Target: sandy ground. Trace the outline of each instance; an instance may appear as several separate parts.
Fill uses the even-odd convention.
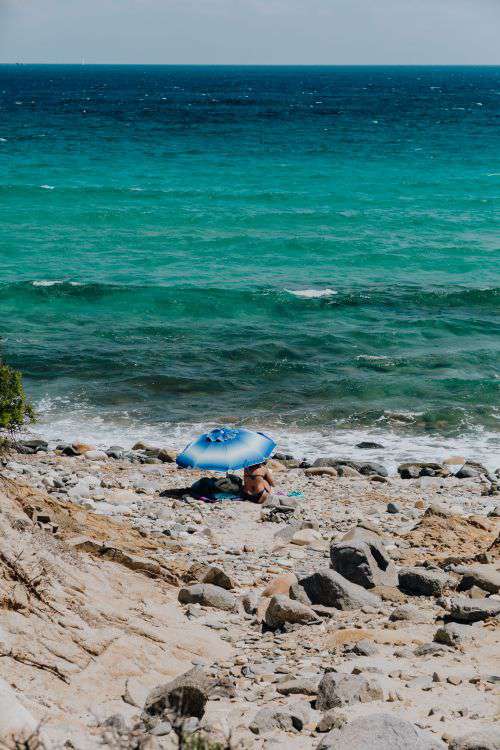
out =
[[[432,644],[462,577],[452,565],[485,566],[498,575],[498,555],[492,545],[498,533],[498,518],[492,515],[500,497],[485,494],[485,480],[429,477],[408,480],[392,477],[382,482],[363,477],[307,476],[304,469],[275,464],[277,505],[287,503],[289,493],[296,493],[296,508],[286,513],[240,501],[207,504],[190,498],[160,496],[190,486],[200,472],[178,470],[174,463],[137,463],[109,458],[68,457],[51,452],[32,455],[13,454],[5,457],[0,479],[1,532],[0,623],[1,674],[10,695],[38,723],[47,747],[94,748],[112,740],[105,719],[120,713],[127,728],[138,724],[147,691],[194,666],[202,665],[220,686],[209,700],[201,724],[215,740],[230,736],[233,747],[316,748],[323,736],[316,727],[324,711],[315,710],[315,693],[281,694],[291,679],[317,681],[328,671],[357,672],[377,681],[384,696],[367,702],[354,701],[338,709],[349,720],[381,712],[401,716],[448,744],[456,737],[491,727],[498,707],[498,621],[490,617],[466,626],[467,631],[460,645],[418,651],[419,645]],[[359,523],[375,527],[388,555],[398,567],[428,564],[449,575],[442,596],[411,596],[396,585],[374,588],[375,603],[345,611],[335,609],[321,612],[319,622],[268,630],[262,622],[272,593],[289,594],[290,582],[330,566],[330,543],[340,540]],[[196,584],[193,563],[217,567],[226,573],[236,605],[233,610],[178,601],[179,590]],[[290,707],[299,702],[306,713],[301,731],[276,728],[256,733],[248,729],[261,707]],[[173,735],[153,738],[158,747],[175,747]],[[477,587],[463,595],[500,598]],[[395,610],[410,603],[408,619],[393,617]],[[437,503],[452,515],[429,514],[428,507]],[[240,602],[245,593],[256,599],[246,613]],[[372,644],[365,655],[354,653],[357,642]],[[389,502],[397,504],[396,513],[386,511]]]

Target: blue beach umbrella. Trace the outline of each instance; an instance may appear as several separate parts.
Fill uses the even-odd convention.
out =
[[[223,472],[234,470],[260,463],[270,456],[277,445],[274,441],[262,433],[249,430],[244,428],[234,429],[221,427],[213,430],[200,436],[186,447],[182,453],[178,455],[176,460],[178,465],[183,468],[195,468]]]

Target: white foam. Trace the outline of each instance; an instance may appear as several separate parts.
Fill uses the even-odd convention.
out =
[[[50,287],[55,285],[59,285],[64,283],[64,281],[60,280],[45,280],[41,279],[43,280],[36,280],[31,283],[35,287]]]
[[[304,298],[318,298],[330,296],[338,294],[337,291],[330,288],[323,289],[312,289],[294,290],[286,289],[285,291],[297,297]]]
[[[7,142],[7,139],[2,137],[0,137],[0,142]]]
[[[42,184],[41,186],[40,184],[40,188],[49,190],[53,190],[54,188],[54,186],[46,184]]]
[[[492,471],[500,466],[500,433],[477,428],[455,437],[404,434],[382,427],[368,429],[336,428],[309,429],[261,424],[253,427],[266,432],[277,442],[280,451],[288,452],[299,458],[313,460],[319,457],[330,456],[380,462],[394,473],[399,463],[410,460],[425,461],[441,461],[452,455],[460,455],[468,459],[480,461]],[[138,440],[179,450],[198,435],[220,425],[215,422],[140,424],[125,412],[112,418],[106,418],[94,409],[83,404],[75,406],[69,400],[44,398],[35,406],[39,420],[36,426],[36,434],[49,441],[53,448],[57,442],[71,442],[78,439],[92,444],[99,448],[107,448],[114,444],[129,448]],[[367,441],[379,443],[385,447],[381,449],[360,449],[355,445]]]
[[[38,287],[50,287],[58,285],[69,284],[69,286],[76,287],[84,286],[84,284],[80,282],[63,280],[45,280],[36,280],[31,282],[33,286]]]

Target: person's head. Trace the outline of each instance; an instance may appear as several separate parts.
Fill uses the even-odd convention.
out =
[[[245,467],[245,471],[254,471],[259,468],[265,465],[265,461],[260,463],[259,463]]]

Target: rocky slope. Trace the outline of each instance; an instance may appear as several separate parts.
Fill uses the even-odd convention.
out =
[[[385,477],[383,469],[325,460],[310,468],[288,458],[274,463],[278,493],[265,509],[245,502],[202,503],[185,492],[201,473],[177,470],[170,451],[159,452],[144,446],[130,453],[115,448],[107,454],[84,446],[49,452],[40,443],[4,457],[0,480],[0,736],[6,748],[27,737],[29,746],[92,748],[103,746],[176,748],[183,724],[184,748],[204,737],[216,747],[249,748],[451,748],[462,750],[500,748],[497,722],[499,579],[496,479],[470,463],[460,478],[445,465],[400,467],[400,477]]]

